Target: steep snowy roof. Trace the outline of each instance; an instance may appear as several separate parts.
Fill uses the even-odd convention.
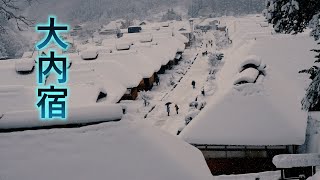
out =
[[[173,35],[183,43],[188,43],[189,41],[190,40],[179,32],[175,32],[175,35]]]
[[[95,84],[69,84],[68,99],[68,116],[67,121],[39,121],[39,113],[36,108],[36,104],[39,100],[36,96],[36,86],[0,86],[0,114],[1,118],[0,125],[0,129],[7,129],[40,127],[47,126],[67,124],[100,122],[121,119],[122,112],[120,107],[115,107],[107,105],[111,100],[112,96],[107,98],[105,101],[98,101],[101,103],[97,104],[98,95],[101,91],[105,92],[102,86]],[[109,108],[110,110],[105,110],[105,108]]]
[[[101,54],[96,61],[73,61],[73,64],[71,68],[76,70],[79,69],[87,69],[85,68],[93,69],[99,74],[104,78],[102,79],[110,80],[114,80],[121,83],[121,84],[127,88],[130,88],[137,87],[142,79],[142,76],[131,69],[124,66],[118,62],[112,61],[113,60],[107,61],[102,61],[106,54]]]
[[[64,179],[75,179],[79,180],[98,179],[127,180],[140,180],[144,179],[161,180],[167,179],[182,180],[211,180],[212,176],[200,151],[184,142],[153,127],[142,124],[135,124],[127,121],[126,122],[106,123],[93,126],[66,130],[62,129],[33,131],[29,131],[7,134],[0,134],[0,144],[5,145],[0,147],[0,175],[12,179],[22,179],[26,180],[43,179],[49,180]],[[84,112],[79,111],[80,114],[86,116]],[[109,111],[107,107],[105,111]]]
[[[31,59],[13,59],[11,60],[6,60],[0,61],[0,78],[0,85],[2,86],[11,85],[15,85],[19,86],[20,85],[29,86],[36,85],[36,72],[34,67],[35,65],[33,60]]]
[[[73,86],[75,88],[83,89],[83,91],[87,90],[87,93],[85,93],[89,95],[83,98],[88,98],[92,96],[91,98],[93,102],[97,100],[97,98],[100,92],[107,93],[107,96],[105,101],[109,103],[117,103],[125,93],[127,89],[122,83],[117,81],[117,79],[109,78],[104,77],[103,74],[100,74],[93,69],[85,68],[87,69],[70,70],[69,73],[69,79],[68,83],[72,90]],[[72,97],[81,97],[79,93],[79,96],[74,96],[77,91],[72,91],[73,96],[71,97],[70,101],[72,101],[73,100],[76,105],[77,99],[73,99]]]
[[[119,63],[124,66],[128,70],[140,75],[144,78],[148,78],[152,76],[155,71],[156,73],[156,68],[154,64],[145,56],[141,53],[139,53],[135,51],[128,51],[130,52],[119,53],[105,54],[99,57],[99,60],[104,61],[114,61]]]
[[[140,39],[140,41],[141,43],[152,42],[153,38],[151,34],[145,34],[147,35],[143,35]]]
[[[236,87],[232,85],[230,74],[235,75],[239,73],[239,65],[243,62],[240,54],[247,55],[246,51],[236,54],[233,58],[226,62],[217,79],[219,89],[212,98],[213,102],[207,105],[203,111],[182,131],[181,137],[190,143],[197,144],[236,145],[300,145],[304,143],[307,120],[307,114],[301,110],[301,100],[305,93],[305,88],[310,81],[304,76],[298,73],[301,68],[308,67],[313,64],[314,59],[312,53],[307,52],[317,45],[310,37],[284,36],[281,38],[268,38],[257,40],[250,50],[252,52],[262,58],[263,62],[267,64],[266,75],[259,83],[253,84],[246,84]]]
[[[19,73],[23,72],[21,73],[26,72],[32,72],[30,71],[34,70],[35,66],[35,60],[30,58],[27,59],[23,58],[24,59],[20,59],[16,61],[15,62],[15,66],[16,72],[21,72]]]
[[[131,43],[117,43],[116,46],[116,48],[118,51],[123,50],[129,50],[131,45]]]
[[[25,85],[8,85],[2,84],[0,87],[0,116],[5,113],[13,111],[34,110],[35,106],[36,98],[36,86],[32,86],[28,87]]]
[[[97,50],[87,50],[82,52],[81,53],[81,58],[84,60],[93,60],[97,58],[99,53],[98,52]]]
[[[185,48],[185,44],[180,41],[177,39],[173,37],[159,38],[159,37],[154,40],[157,42],[158,42],[158,48],[159,52],[161,50],[165,52],[166,58],[163,63],[163,65],[167,64],[168,62],[169,61],[174,59],[176,55],[177,52],[183,52]]]
[[[277,81],[273,86],[266,86],[259,84],[245,84],[231,89],[215,103],[207,106],[182,132],[181,137],[190,143],[195,144],[230,145],[300,145],[304,143],[306,127],[306,113],[301,110],[299,101],[296,101],[292,93],[283,91],[283,87],[281,81]]]
[[[52,120],[48,121],[39,119],[39,112],[36,110],[15,111],[4,113],[1,119],[0,124],[0,130],[11,129],[31,128],[40,127],[45,127],[59,125],[83,124],[86,123],[103,122],[119,120],[122,118],[122,109],[120,105],[110,104],[93,104],[89,105],[80,105],[76,107],[68,107],[68,115],[67,120]]]
[[[162,65],[166,65],[164,64],[169,61],[167,61],[167,57],[164,52],[165,51],[161,51],[161,49],[159,49],[157,45],[155,46],[146,47],[142,48],[139,48],[138,51],[144,55],[151,61],[154,66],[154,68],[156,72],[159,71]]]
[[[121,27],[121,21],[112,21],[110,22],[101,29],[105,30],[115,30]]]

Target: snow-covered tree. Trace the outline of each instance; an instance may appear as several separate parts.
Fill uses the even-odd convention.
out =
[[[0,23],[0,31],[2,31],[2,34],[5,30],[6,32],[6,27],[2,24],[5,21],[11,21],[16,24],[17,28],[20,30],[22,30],[22,25],[26,25],[29,26],[33,24],[33,21],[28,19],[28,18],[23,15],[23,12],[21,7],[23,7],[23,3],[20,2],[15,0],[0,0],[0,18],[2,22],[2,23]],[[30,0],[25,1],[29,4],[33,1],[31,0]]]
[[[181,21],[182,19],[182,17],[178,14],[171,8],[172,9],[168,9],[168,11],[163,15],[161,20],[163,21],[167,21],[174,20]]]
[[[310,27],[312,29],[311,36],[313,36],[316,41],[318,41],[320,36],[320,0],[267,0],[266,2],[268,13],[267,17],[269,22],[273,23],[276,31],[282,33],[292,33],[294,34],[303,32],[306,28]],[[318,67],[314,66],[308,70],[303,70],[299,72],[304,73],[309,73],[311,76],[312,82],[307,90],[306,95],[302,101],[302,106],[304,110],[312,110],[320,105],[319,101],[320,97],[320,72]],[[311,50],[318,53],[316,62],[320,62],[320,50]]]
[[[219,65],[221,61],[222,57],[221,59],[221,53],[214,53],[210,55],[208,59],[208,63],[211,68],[213,68]]]
[[[7,59],[8,57],[8,55],[6,51],[5,46],[1,41],[0,44],[0,60],[3,59]]]
[[[121,27],[119,28],[123,29],[127,29],[128,27],[133,25],[133,19],[127,16],[125,17],[125,21],[121,21]]]
[[[224,15],[239,15],[253,13],[259,13],[263,10],[264,4],[264,0],[192,0],[189,6],[188,11],[189,16],[193,17],[202,16],[210,16],[212,17]]]

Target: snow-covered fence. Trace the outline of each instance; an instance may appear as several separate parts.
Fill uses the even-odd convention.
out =
[[[299,178],[313,176],[316,172],[316,166],[320,166],[320,154],[281,154],[283,155],[278,155],[274,157],[272,162],[277,168],[281,169],[281,179],[286,179],[286,176],[293,176],[290,174],[293,174],[296,176],[299,176]],[[291,172],[290,170],[291,168],[293,172],[294,170],[294,173]],[[296,178],[298,177],[293,177]]]

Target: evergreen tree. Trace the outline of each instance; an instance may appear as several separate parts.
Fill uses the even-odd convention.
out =
[[[267,17],[270,23],[273,23],[275,31],[282,33],[292,33],[294,34],[303,32],[306,28],[310,27],[312,29],[311,36],[313,36],[316,42],[320,37],[320,0],[267,0],[266,3],[268,13]],[[319,110],[320,102],[320,74],[319,67],[314,66],[309,69],[300,71],[300,73],[309,73],[312,80],[312,82],[307,90],[306,95],[302,101],[302,108],[305,110]],[[317,60],[315,62],[320,62],[320,50],[313,49],[312,51],[316,52],[318,55],[316,56]]]

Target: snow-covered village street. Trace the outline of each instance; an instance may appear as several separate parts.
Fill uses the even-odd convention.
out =
[[[284,176],[304,180],[320,180],[319,168],[320,164],[320,114],[316,106],[310,111],[305,110],[312,102],[305,98],[307,91],[313,88],[319,91],[319,86],[309,86],[315,69],[314,62],[317,43],[310,35],[312,28],[306,28],[303,32],[295,34],[285,34],[277,33],[275,27],[267,19],[265,14],[247,14],[240,16],[232,16],[204,17],[162,21],[133,20],[133,24],[125,28],[118,28],[127,22],[122,19],[111,20],[92,31],[85,23],[71,26],[70,33],[61,34],[62,40],[69,43],[70,47],[66,50],[59,49],[53,44],[40,50],[35,48],[24,52],[22,56],[14,59],[6,58],[1,59],[1,43],[0,47],[0,180],[86,180],[90,179],[125,180],[285,180]],[[40,85],[36,80],[40,79],[41,73],[37,74],[40,57],[48,57],[55,53],[68,57],[66,68],[69,74],[65,84],[68,88],[67,118],[48,120],[39,117],[39,93],[34,90]],[[44,77],[44,85],[51,87],[62,74],[49,73]],[[27,30],[29,41],[39,41],[40,37]],[[91,36],[86,35],[90,29]],[[292,6],[297,6],[294,0]],[[168,14],[174,10],[168,10]]]

